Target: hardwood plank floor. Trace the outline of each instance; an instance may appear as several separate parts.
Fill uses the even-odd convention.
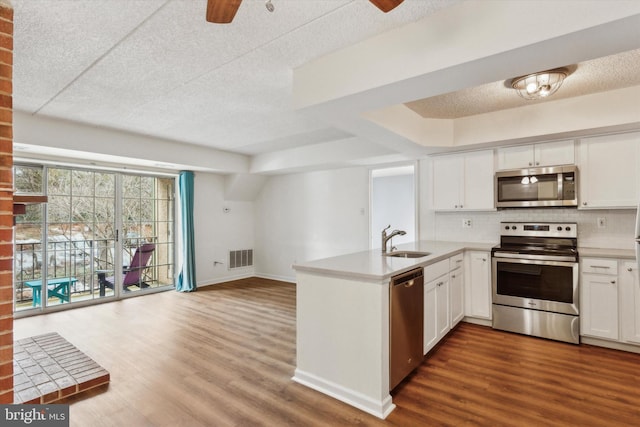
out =
[[[420,367],[393,392],[393,399],[398,407],[383,421],[292,381],[295,364],[295,285],[270,280],[254,278],[201,288],[191,295],[168,292],[40,316],[15,320],[15,339],[56,331],[111,372],[111,384],[65,402],[70,404],[71,426],[94,426],[344,426],[348,425],[397,426],[475,425],[480,426],[625,426],[640,424],[640,355],[584,345],[578,346],[502,332],[471,324],[461,324],[428,356]]]

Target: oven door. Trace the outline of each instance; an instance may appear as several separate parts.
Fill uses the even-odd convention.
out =
[[[507,258],[493,257],[492,284],[493,292],[493,303],[503,305],[575,315],[579,315],[578,266],[577,262],[538,260],[519,258]]]

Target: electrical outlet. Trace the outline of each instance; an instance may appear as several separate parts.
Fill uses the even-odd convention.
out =
[[[470,219],[463,219],[463,222],[462,227],[465,228],[471,228],[472,226],[472,220]]]
[[[606,217],[599,217],[598,216],[597,221],[598,228],[604,228],[607,226]]]

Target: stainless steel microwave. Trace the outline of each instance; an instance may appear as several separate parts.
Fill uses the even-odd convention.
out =
[[[500,171],[495,174],[495,202],[496,208],[536,207],[577,207],[578,171],[576,165],[559,166]]]

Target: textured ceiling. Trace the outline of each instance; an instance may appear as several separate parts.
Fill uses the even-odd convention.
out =
[[[507,88],[504,80],[424,99],[408,102],[406,106],[425,118],[452,119],[507,109],[520,107],[534,103],[541,103],[595,93],[640,85],[640,49],[575,64],[564,64],[575,69],[565,80],[558,92],[546,99],[531,101],[526,100],[518,96],[514,90]],[[543,70],[530,70],[534,72]]]
[[[293,163],[308,164],[296,157],[303,150],[318,159],[318,165],[368,164],[406,160],[423,154],[423,145],[362,118],[361,113],[433,94],[437,96],[404,104],[423,117],[451,119],[531,105],[505,86],[503,80],[482,84],[506,75],[504,65],[550,63],[576,67],[557,93],[543,102],[640,85],[640,44],[636,32],[627,31],[624,23],[594,26],[594,33],[576,31],[601,21],[568,5],[563,17],[542,24],[537,20],[520,35],[521,27],[494,33],[489,27],[511,22],[508,15],[529,6],[517,2],[444,0],[406,0],[392,12],[383,14],[367,0],[272,0],[276,11],[269,14],[262,0],[244,0],[232,24],[215,25],[205,21],[206,0],[18,0],[14,2],[14,38],[13,109],[43,119],[51,117],[248,155],[259,171],[292,168],[281,150],[289,150]],[[321,105],[313,115],[293,108],[293,70],[308,63],[314,65],[352,45],[370,47],[358,51],[358,61],[377,56],[390,46],[400,55],[379,67],[390,75],[415,59],[402,57],[419,45],[447,64],[455,65],[454,57],[462,62],[448,76],[435,69],[430,75],[406,75],[407,84],[389,81],[371,91],[341,93],[334,102]],[[594,11],[600,10],[604,22],[640,13],[637,1],[618,1],[617,13],[603,13],[611,9],[607,1],[588,2]],[[432,30],[431,38],[403,39],[403,45],[367,45],[377,34],[375,41],[390,40],[416,20],[424,20],[416,27]],[[320,85],[370,77],[365,70],[357,73],[345,66],[337,74],[319,81]],[[464,28],[480,28],[475,45]],[[559,64],[572,54],[568,49],[576,52],[576,64]],[[580,42],[579,36],[601,33],[589,42]],[[564,40],[563,49],[554,49],[550,40]],[[427,71],[432,56],[418,57]],[[523,33],[535,35],[523,47]],[[485,12],[483,20],[469,10]],[[430,84],[416,88],[422,77]],[[477,57],[482,51],[501,54]],[[505,52],[483,48],[498,45]],[[591,59],[621,51],[614,56]],[[618,38],[627,42],[622,49]],[[491,70],[481,68],[491,62]],[[446,17],[458,17],[452,23]],[[501,63],[507,57],[516,59]]]
[[[409,0],[389,14],[383,14],[366,0],[274,0],[275,13],[267,13],[262,0],[245,0],[231,25],[216,25],[205,22],[206,0],[21,0],[14,2],[14,108],[29,114],[53,117],[248,154],[255,154],[346,138],[350,134],[295,111],[291,103],[292,69],[315,58],[416,20],[459,1],[455,0]]]

